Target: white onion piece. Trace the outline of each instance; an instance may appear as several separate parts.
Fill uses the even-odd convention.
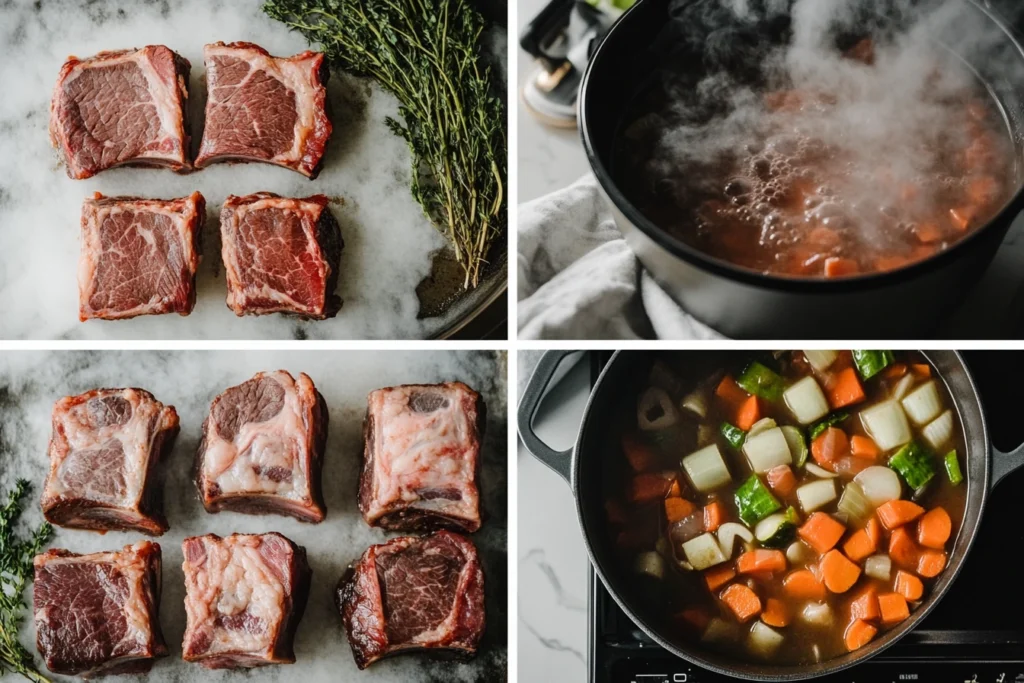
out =
[[[735,542],[736,538],[741,538],[747,543],[753,543],[754,536],[749,529],[742,525],[734,522],[729,522],[721,525],[717,532],[717,536],[719,544],[724,554],[728,557],[733,556]]]
[[[860,412],[861,421],[868,434],[883,451],[888,451],[908,443],[913,437],[905,414],[899,403],[894,400],[888,400],[877,404]]]
[[[926,424],[937,417],[941,412],[943,408],[941,399],[936,382],[932,380],[911,391],[901,402],[906,413],[915,424],[920,425]]]
[[[819,385],[813,377],[808,376],[798,381],[785,390],[783,397],[787,406],[800,423],[807,425],[825,416],[829,411],[829,405]]]
[[[748,649],[757,656],[764,658],[769,658],[776,652],[783,643],[785,639],[783,635],[762,622],[758,620],[751,628],[747,643]]]
[[[727,561],[728,559],[723,552],[716,537],[710,533],[706,533],[682,544],[682,549],[686,556],[687,560],[696,570],[701,571],[710,567]]]
[[[820,372],[826,370],[838,357],[838,351],[832,350],[804,350],[803,354],[813,368]]]
[[[896,472],[887,467],[878,465],[866,468],[857,474],[853,480],[860,488],[865,498],[876,508],[889,501],[899,499],[902,495],[902,485]]]
[[[701,638],[702,642],[709,643],[723,643],[728,644],[735,643],[739,637],[739,626],[737,623],[723,619],[719,617],[714,617],[709,622]]]
[[[746,437],[748,440],[756,435],[777,427],[777,423],[771,418],[766,417],[759,420],[753,424],[747,433]]]
[[[803,485],[797,489],[796,494],[801,506],[805,512],[809,513],[822,507],[836,499],[835,485],[833,479],[822,479]]]
[[[748,434],[744,443],[742,449],[754,473],[764,474],[776,466],[791,464],[792,460],[790,448],[783,431],[776,426],[752,436]]]
[[[680,409],[685,412],[688,412],[701,419],[707,418],[707,398],[704,392],[696,390],[683,398],[680,403]]]
[[[650,387],[644,393],[639,400],[637,412],[637,422],[641,430],[648,431],[653,431],[665,429],[676,424],[678,415],[670,397],[666,391],[657,387]]]
[[[664,578],[665,570],[665,564],[662,556],[655,552],[646,552],[638,555],[634,561],[634,571],[639,574],[646,575],[660,580]]]
[[[826,603],[812,603],[807,604],[802,611],[800,615],[802,620],[807,623],[822,627],[826,627],[831,625],[833,621],[833,614],[830,606]]]
[[[892,394],[892,398],[896,400],[902,400],[909,392],[914,383],[915,379],[914,375],[910,373],[906,373],[897,383],[893,389]]]
[[[938,450],[948,443],[953,438],[954,424],[953,414],[951,410],[947,410],[925,427],[921,431],[923,437],[933,449]]]
[[[888,555],[880,554],[868,557],[865,561],[865,566],[864,570],[866,575],[884,581],[889,581],[891,574],[891,560]]]
[[[683,458],[682,466],[694,487],[702,493],[710,492],[730,482],[731,477],[717,444],[712,444],[693,453]]]
[[[848,520],[854,520],[861,522],[871,516],[876,507],[865,495],[859,484],[855,481],[851,481],[845,486],[837,508],[838,512],[846,516]]]
[[[698,427],[697,434],[697,444],[699,447],[703,447],[715,441],[718,431],[712,426],[702,422]]]
[[[809,549],[802,541],[794,541],[786,550],[786,555],[787,559],[792,565],[797,566],[802,565],[805,561],[809,559]]]
[[[840,475],[825,469],[812,462],[808,462],[806,465],[806,471],[819,478],[829,479],[836,478]]]

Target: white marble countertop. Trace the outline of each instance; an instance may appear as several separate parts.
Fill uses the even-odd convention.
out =
[[[309,48],[304,38],[260,13],[260,0],[163,0],[159,2],[113,0],[67,3],[9,0],[0,4],[0,80],[5,90],[0,102],[0,318],[1,338],[120,338],[124,339],[221,338],[418,338],[436,335],[453,323],[444,317],[419,320],[415,287],[430,271],[430,256],[446,242],[428,222],[410,193],[410,158],[406,143],[386,129],[385,116],[398,116],[397,101],[370,82],[333,72],[327,87],[334,131],[326,152],[323,172],[313,182],[292,171],[263,164],[217,165],[185,176],[161,169],[122,168],[106,171],[86,180],[69,180],[48,141],[49,96],[67,55],[90,56],[98,51],[163,43],[191,61],[191,120],[198,121],[205,103],[203,44],[219,40],[256,42],[277,55],[290,55]],[[127,321],[78,321],[77,270],[81,200],[94,192],[167,198],[187,195],[195,189],[205,194],[208,208],[206,251],[198,280],[198,300],[194,313],[185,319],[176,315],[147,316]],[[226,289],[220,259],[216,217],[227,194],[241,195],[263,190],[289,196],[327,194],[345,240],[338,293],[346,303],[336,319],[304,322],[280,315],[238,318],[225,306]],[[503,64],[506,57],[505,30],[493,27],[486,44]]]
[[[135,386],[148,389],[163,403],[174,405],[181,418],[181,432],[164,467],[164,494],[170,530],[158,539],[163,555],[162,627],[171,655],[158,661],[147,680],[181,683],[215,680],[253,681],[300,680],[305,682],[372,681],[387,683],[500,683],[507,680],[507,362],[502,353],[481,352],[18,352],[0,354],[0,492],[9,490],[16,478],[25,477],[34,485],[24,518],[31,526],[40,523],[39,494],[48,466],[47,453],[52,405],[59,397],[99,387]],[[372,389],[403,383],[431,382],[462,380],[481,393],[488,409],[480,487],[485,524],[470,537],[482,554],[485,577],[487,627],[478,657],[465,663],[438,660],[414,653],[382,661],[358,673],[334,605],[333,591],[346,566],[370,545],[398,535],[367,527],[357,509],[356,496],[366,396]],[[330,419],[323,478],[327,519],[316,526],[273,515],[257,516],[232,513],[206,514],[191,482],[191,466],[211,399],[228,387],[242,383],[258,371],[277,369],[308,373],[327,401]],[[236,672],[211,672],[180,659],[185,617],[181,543],[184,537],[211,532],[223,535],[278,531],[306,548],[314,574],[309,601],[295,639],[297,664]],[[143,537],[136,533],[112,532],[105,534],[58,528],[50,547],[82,552],[118,549]],[[36,652],[33,621],[29,612],[20,638],[30,652]],[[123,677],[125,682],[138,682],[139,677]]]

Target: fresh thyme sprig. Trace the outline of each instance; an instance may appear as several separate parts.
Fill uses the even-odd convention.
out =
[[[53,536],[53,530],[49,523],[44,523],[34,531],[29,539],[19,539],[15,534],[15,526],[22,513],[22,501],[27,494],[30,486],[28,481],[22,479],[17,481],[14,489],[9,492],[7,502],[0,510],[0,675],[7,673],[19,674],[28,680],[42,683],[50,681],[36,669],[33,657],[18,641],[18,634],[23,617],[22,610],[26,608],[23,596],[24,591],[33,574],[33,559]]]
[[[319,44],[331,63],[355,74],[374,78],[399,99],[402,123],[389,117],[386,123],[395,134],[406,140],[413,155],[412,193],[427,215],[449,239],[465,275],[465,288],[476,287],[490,248],[506,223],[504,103],[493,93],[490,70],[481,66],[480,41],[485,21],[468,0],[267,0],[262,7],[266,14],[301,32],[309,41]]]

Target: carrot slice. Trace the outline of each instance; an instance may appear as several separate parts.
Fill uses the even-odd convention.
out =
[[[901,527],[893,531],[890,537],[889,544],[889,554],[892,559],[898,565],[906,567],[913,567],[917,565],[920,552],[916,544],[906,529]]]
[[[673,481],[668,494],[666,495],[669,497],[682,497],[682,490],[678,476]]]
[[[909,617],[909,608],[906,599],[901,595],[897,593],[889,593],[880,595],[878,599],[881,615],[882,623],[886,625],[892,625],[900,622]]]
[[[656,466],[656,456],[652,449],[646,444],[641,441],[640,438],[633,434],[625,434],[622,438],[622,447],[629,462],[632,469],[638,473],[642,473],[652,469]]]
[[[727,564],[723,564],[706,570],[704,573],[704,577],[710,591],[715,592],[730,581],[736,576],[736,572],[733,567]]]
[[[734,409],[743,403],[750,395],[740,387],[730,375],[726,375],[721,381],[717,387],[715,392],[716,396],[724,401],[729,407]]]
[[[855,532],[843,545],[843,551],[845,555],[855,562],[859,562],[865,559],[876,551],[877,547],[875,543],[864,528]]]
[[[833,377],[833,382],[828,394],[828,400],[833,409],[843,408],[863,401],[866,397],[855,369],[851,367],[836,373]]]
[[[882,539],[882,534],[881,525],[877,518],[873,517],[868,520],[864,530],[872,541],[876,548],[880,546]]]
[[[669,524],[681,521],[696,511],[697,507],[691,501],[681,498],[667,498],[664,502],[666,517]]]
[[[877,514],[880,521],[887,529],[892,530],[914,521],[924,513],[924,509],[920,506],[910,501],[900,499],[888,501],[877,508]]]
[[[879,619],[881,615],[878,600],[878,595],[875,589],[869,587],[860,593],[850,604],[850,611],[852,619],[871,621]]]
[[[820,567],[825,585],[832,593],[843,593],[852,588],[861,575],[861,568],[843,555],[840,551],[834,549],[826,553],[820,563]]]
[[[796,490],[797,484],[797,479],[791,468],[787,465],[779,465],[769,470],[766,474],[767,482],[774,493],[784,498],[789,496]]]
[[[881,453],[880,449],[871,438],[859,435],[855,435],[850,438],[850,442],[851,454],[856,457],[872,460],[877,460]]]
[[[923,546],[935,549],[943,549],[951,534],[952,522],[947,512],[941,507],[936,507],[924,514],[918,522],[918,543]]]
[[[926,364],[912,364],[910,368],[913,374],[921,378],[929,378],[931,375],[931,367]]]
[[[715,532],[726,520],[725,510],[723,506],[719,501],[715,501],[704,507],[704,527],[706,532]]]
[[[768,598],[765,602],[764,609],[761,615],[761,620],[770,626],[777,627],[784,627],[788,625],[790,621],[790,616],[787,608],[784,602],[775,598]]]
[[[918,559],[917,572],[920,576],[927,578],[934,578],[945,568],[947,560],[947,556],[945,552],[937,550],[924,550]]]
[[[826,277],[833,278],[843,277],[859,273],[859,266],[857,262],[851,259],[832,257],[826,259],[824,265]]]
[[[757,549],[741,554],[737,560],[736,565],[737,571],[741,574],[748,574],[758,572],[781,572],[786,570],[787,562],[784,553],[780,550]]]
[[[976,216],[976,212],[974,208],[969,206],[965,206],[952,209],[950,209],[949,214],[953,224],[959,231],[964,232],[966,231]]]
[[[830,427],[822,432],[812,443],[812,455],[818,464],[827,467],[833,461],[849,454],[850,448],[848,437],[844,431],[836,427]]]
[[[677,617],[693,628],[693,630],[699,633],[703,633],[709,623],[711,618],[706,610],[697,608],[689,608],[681,612]]]
[[[908,371],[907,365],[903,363],[897,363],[890,366],[890,367],[883,371],[882,376],[887,379],[898,379],[903,377]]]
[[[746,586],[738,583],[731,585],[723,591],[720,597],[732,611],[740,622],[744,623],[760,613],[762,609],[761,601],[753,590]]]
[[[844,638],[847,649],[852,652],[870,643],[877,633],[877,628],[863,620],[858,619],[851,623],[847,629]]]
[[[923,243],[928,244],[941,241],[943,236],[942,231],[936,223],[928,222],[924,222],[916,225],[913,231],[918,240]]]
[[[783,580],[783,586],[788,595],[796,599],[802,600],[823,601],[826,596],[825,586],[814,573],[807,569],[801,569],[789,573]]]
[[[836,545],[846,531],[846,527],[826,513],[820,511],[812,513],[798,531],[799,536],[820,554],[826,553]]]
[[[894,590],[903,596],[907,601],[915,601],[921,599],[924,589],[923,583],[919,578],[908,572],[902,570],[898,570],[894,584]]]
[[[672,479],[661,474],[639,474],[632,479],[629,494],[629,498],[633,503],[642,504],[665,498],[671,487]]]
[[[760,405],[756,396],[749,396],[740,406],[737,412],[736,421],[736,426],[742,430],[747,431],[761,418]]]

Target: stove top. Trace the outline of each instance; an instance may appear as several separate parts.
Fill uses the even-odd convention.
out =
[[[1019,509],[1020,491],[1024,491],[1024,471],[1019,471],[1003,480],[989,498],[988,508],[970,554],[954,586],[917,629],[877,657],[841,673],[816,680],[849,683],[867,682],[1024,683],[1024,585],[1021,581],[1020,547],[1024,547],[1024,530]],[[736,680],[698,668],[660,648],[619,609],[591,568],[588,611],[589,636],[588,683],[697,683]],[[991,437],[998,448],[1008,451],[1024,441],[1024,423],[1019,416],[1020,401],[1016,389],[1024,384],[1024,354],[1009,352],[964,352],[964,356],[975,377],[985,406]],[[592,352],[592,379],[609,359],[610,352]],[[993,587],[1002,587],[997,598],[992,596]]]

